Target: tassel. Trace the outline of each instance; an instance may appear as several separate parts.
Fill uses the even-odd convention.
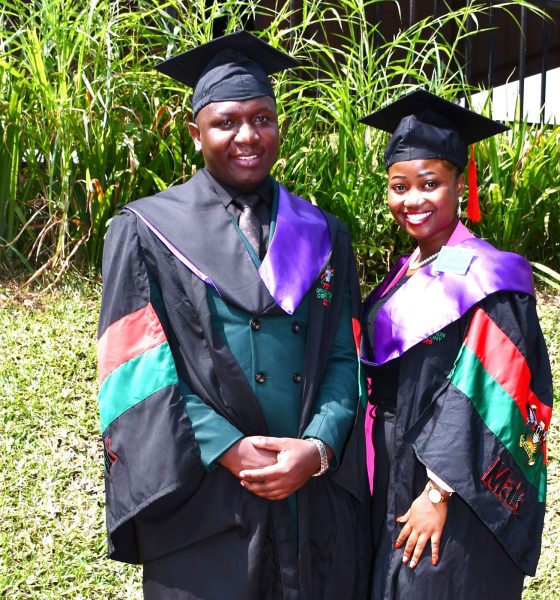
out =
[[[467,216],[470,221],[476,223],[481,222],[481,216],[478,191],[476,166],[474,152],[474,145],[471,145],[471,151],[468,169],[468,188],[467,211]]]

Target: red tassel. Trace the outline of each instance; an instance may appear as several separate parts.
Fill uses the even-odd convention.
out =
[[[476,165],[474,151],[474,145],[471,145],[471,150],[470,159],[468,167],[468,188],[467,211],[467,216],[470,221],[476,223],[481,222],[481,216],[478,191]]]

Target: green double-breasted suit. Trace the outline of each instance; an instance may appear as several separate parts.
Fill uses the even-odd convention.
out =
[[[369,569],[365,538],[368,511],[362,431],[359,425],[356,339],[359,302],[358,285],[348,231],[339,221],[273,183],[275,194],[279,191],[278,210],[272,209],[268,250],[262,262],[248,249],[211,179],[203,170],[185,184],[131,204],[110,225],[104,257],[104,292],[100,325],[100,404],[106,460],[107,520],[112,558],[143,563],[152,577],[164,572],[177,582],[180,598],[259,600],[266,599],[355,600],[364,597]],[[326,475],[309,480],[289,501],[267,501],[248,492],[216,459],[239,438],[254,435],[317,437],[332,447],[334,458]],[[179,563],[165,562],[172,556],[179,557]]]

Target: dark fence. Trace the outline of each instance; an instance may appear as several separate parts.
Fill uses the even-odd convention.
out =
[[[546,12],[551,19],[545,19],[521,5],[513,7],[510,14],[494,8],[495,2],[487,2],[488,8],[485,15],[478,15],[478,27],[481,31],[468,39],[461,50],[463,56],[466,79],[472,84],[493,88],[512,81],[519,81],[519,114],[524,115],[525,77],[541,74],[540,107],[540,118],[544,120],[547,79],[547,71],[560,66],[560,0],[532,0],[534,4]],[[458,9],[468,4],[465,0],[405,0],[398,3],[388,0],[375,3],[370,6],[369,22],[378,26],[379,35],[390,40],[397,31],[431,15],[441,15],[442,11]],[[273,10],[289,3],[292,25],[297,25],[298,12],[306,0],[259,0],[259,4]],[[257,16],[247,26],[260,30],[266,26],[264,18]],[[458,33],[451,28],[444,33],[450,39]],[[337,44],[334,35],[331,43]]]
[[[486,16],[479,16],[479,33],[474,37],[469,37],[463,48],[465,75],[468,81],[473,84],[481,84],[489,88],[494,88],[509,81],[519,81],[519,113],[524,116],[525,77],[541,74],[540,107],[540,115],[543,120],[546,95],[547,71],[560,66],[560,1],[545,0],[533,3],[550,15],[551,19],[545,19],[521,5],[516,6],[510,15],[501,10],[495,10],[493,2],[488,2],[488,11]],[[441,0],[425,1],[408,0],[400,3],[400,14],[394,3],[382,2],[376,5],[377,11],[376,18],[385,39],[406,23],[411,24],[432,14],[438,15],[449,6],[454,10],[466,5],[464,1],[441,2]],[[449,30],[448,35],[453,36],[456,32]]]

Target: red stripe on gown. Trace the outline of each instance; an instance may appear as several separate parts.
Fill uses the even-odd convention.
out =
[[[478,308],[474,314],[465,341],[465,345],[476,354],[486,370],[507,393],[513,398],[526,422],[528,415],[527,406],[535,406],[539,421],[544,421],[547,430],[551,419],[552,408],[541,402],[530,388],[531,372],[524,356],[513,342],[482,309]]]
[[[361,335],[362,337],[361,328],[361,324],[359,320],[355,318],[352,318],[352,323],[353,335],[355,344],[358,351],[359,352],[361,341]]]
[[[98,357],[98,376],[100,385],[110,373],[122,364],[152,348],[164,343],[167,339],[153,306],[149,303],[144,307],[123,317],[109,326],[98,341],[97,353]]]

